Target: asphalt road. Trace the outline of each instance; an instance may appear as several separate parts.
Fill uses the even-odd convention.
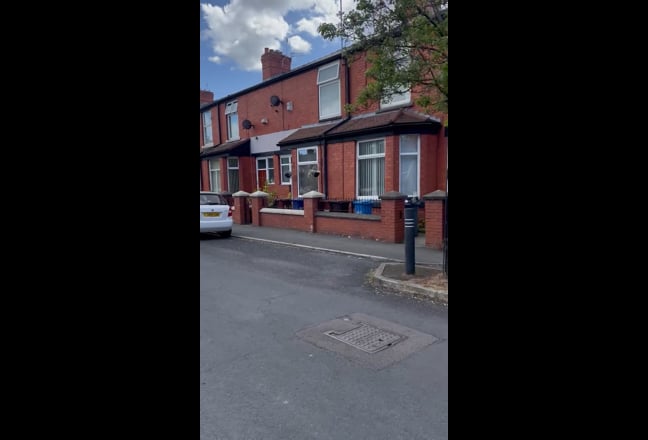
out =
[[[200,422],[201,440],[255,440],[359,439],[386,440],[448,439],[448,343],[447,308],[413,299],[384,294],[365,284],[366,272],[378,266],[377,262],[361,258],[233,238],[200,239],[200,278]],[[296,332],[353,313],[365,314],[433,336],[439,340],[382,369],[369,368],[337,352],[321,348],[299,337]]]

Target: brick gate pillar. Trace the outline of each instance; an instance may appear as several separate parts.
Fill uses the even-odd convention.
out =
[[[407,199],[407,195],[395,191],[384,193],[381,197],[381,228],[385,236],[385,241],[396,243],[404,243],[404,211],[405,199]]]
[[[268,193],[261,191],[257,191],[249,195],[251,201],[252,221],[253,226],[261,226],[261,215],[260,210],[265,207],[267,198],[269,195]]]
[[[319,207],[319,200],[323,198],[325,195],[316,191],[310,191],[302,196],[304,201],[304,214],[305,230],[313,233],[317,232],[316,223],[316,213]]]
[[[425,246],[437,249],[443,249],[443,239],[444,215],[445,201],[447,197],[447,192],[440,190],[438,190],[423,196],[425,203]]]
[[[248,202],[248,198],[250,194],[244,191],[239,191],[231,195],[234,201],[234,207],[233,220],[235,224],[247,224],[251,222],[251,219],[248,218],[249,214]]]

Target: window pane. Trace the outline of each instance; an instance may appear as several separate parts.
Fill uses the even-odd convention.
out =
[[[338,75],[338,68],[339,66],[336,62],[336,64],[323,68],[318,71],[318,81],[317,79],[318,84],[331,80],[337,79]]]
[[[238,169],[230,169],[228,172],[228,190],[233,193],[239,191],[239,176]]]
[[[269,157],[266,161],[267,165],[267,169],[268,183],[270,183],[274,184],[275,182],[274,175],[274,171],[273,158]]]
[[[314,146],[309,148],[303,148],[298,150],[298,155],[297,153],[299,163],[310,162],[317,161],[317,150]]]
[[[376,198],[384,193],[384,140],[378,140],[358,143],[358,197]]]
[[[290,167],[291,160],[291,156],[287,155],[283,155],[285,156],[280,156],[280,160],[281,168],[280,172],[281,174],[281,183],[290,184],[292,179],[285,176],[286,173],[291,171],[291,165]]]
[[[210,175],[210,190],[216,192],[221,192],[220,179],[220,159],[214,159],[209,161]]]
[[[228,115],[228,139],[237,139],[239,136],[238,117],[236,113],[235,113]]]
[[[288,165],[282,165],[281,168],[281,182],[284,183],[289,183],[291,182],[291,178],[286,177],[286,173],[290,172],[290,166]]]
[[[226,107],[225,114],[228,115],[228,114],[237,112],[237,101],[235,101],[227,104]]]
[[[212,112],[208,111],[203,113],[203,128],[204,134],[203,132],[204,143],[207,144],[212,142],[211,116],[211,113]]]
[[[257,166],[258,170],[261,170],[266,168],[266,160],[264,159],[258,159],[257,162]]]
[[[381,100],[381,107],[385,107],[401,105],[405,104],[410,103],[410,93],[411,92],[407,91],[402,93],[395,93],[389,96],[384,98],[386,99]]]
[[[384,143],[381,139],[376,141],[366,142],[359,143],[359,155],[367,155],[380,154],[384,154]]]
[[[376,198],[384,193],[384,157],[378,157],[380,158],[364,159],[358,161],[358,195],[362,197],[370,196]]]
[[[330,83],[320,86],[319,95],[320,103],[319,107],[320,111],[320,118],[332,117],[340,115],[340,84],[338,80]]]
[[[418,135],[400,135],[400,154],[407,153],[417,153],[417,147]]]
[[[313,190],[318,191],[317,178],[312,173],[317,170],[317,164],[310,164],[308,165],[299,165],[299,174],[298,178],[299,182],[299,195],[302,195]]]
[[[417,184],[418,182],[418,157],[415,155],[405,155],[401,157],[401,185],[400,192],[409,196],[418,196]]]

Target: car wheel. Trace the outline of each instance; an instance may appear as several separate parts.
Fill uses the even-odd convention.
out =
[[[221,232],[221,235],[224,237],[230,237],[232,232],[230,229],[229,231]]]

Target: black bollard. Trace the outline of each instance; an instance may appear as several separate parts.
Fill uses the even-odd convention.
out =
[[[413,204],[405,204],[405,217],[404,221],[405,225],[405,268],[406,274],[415,274],[415,228],[417,228],[416,215],[417,205]]]

